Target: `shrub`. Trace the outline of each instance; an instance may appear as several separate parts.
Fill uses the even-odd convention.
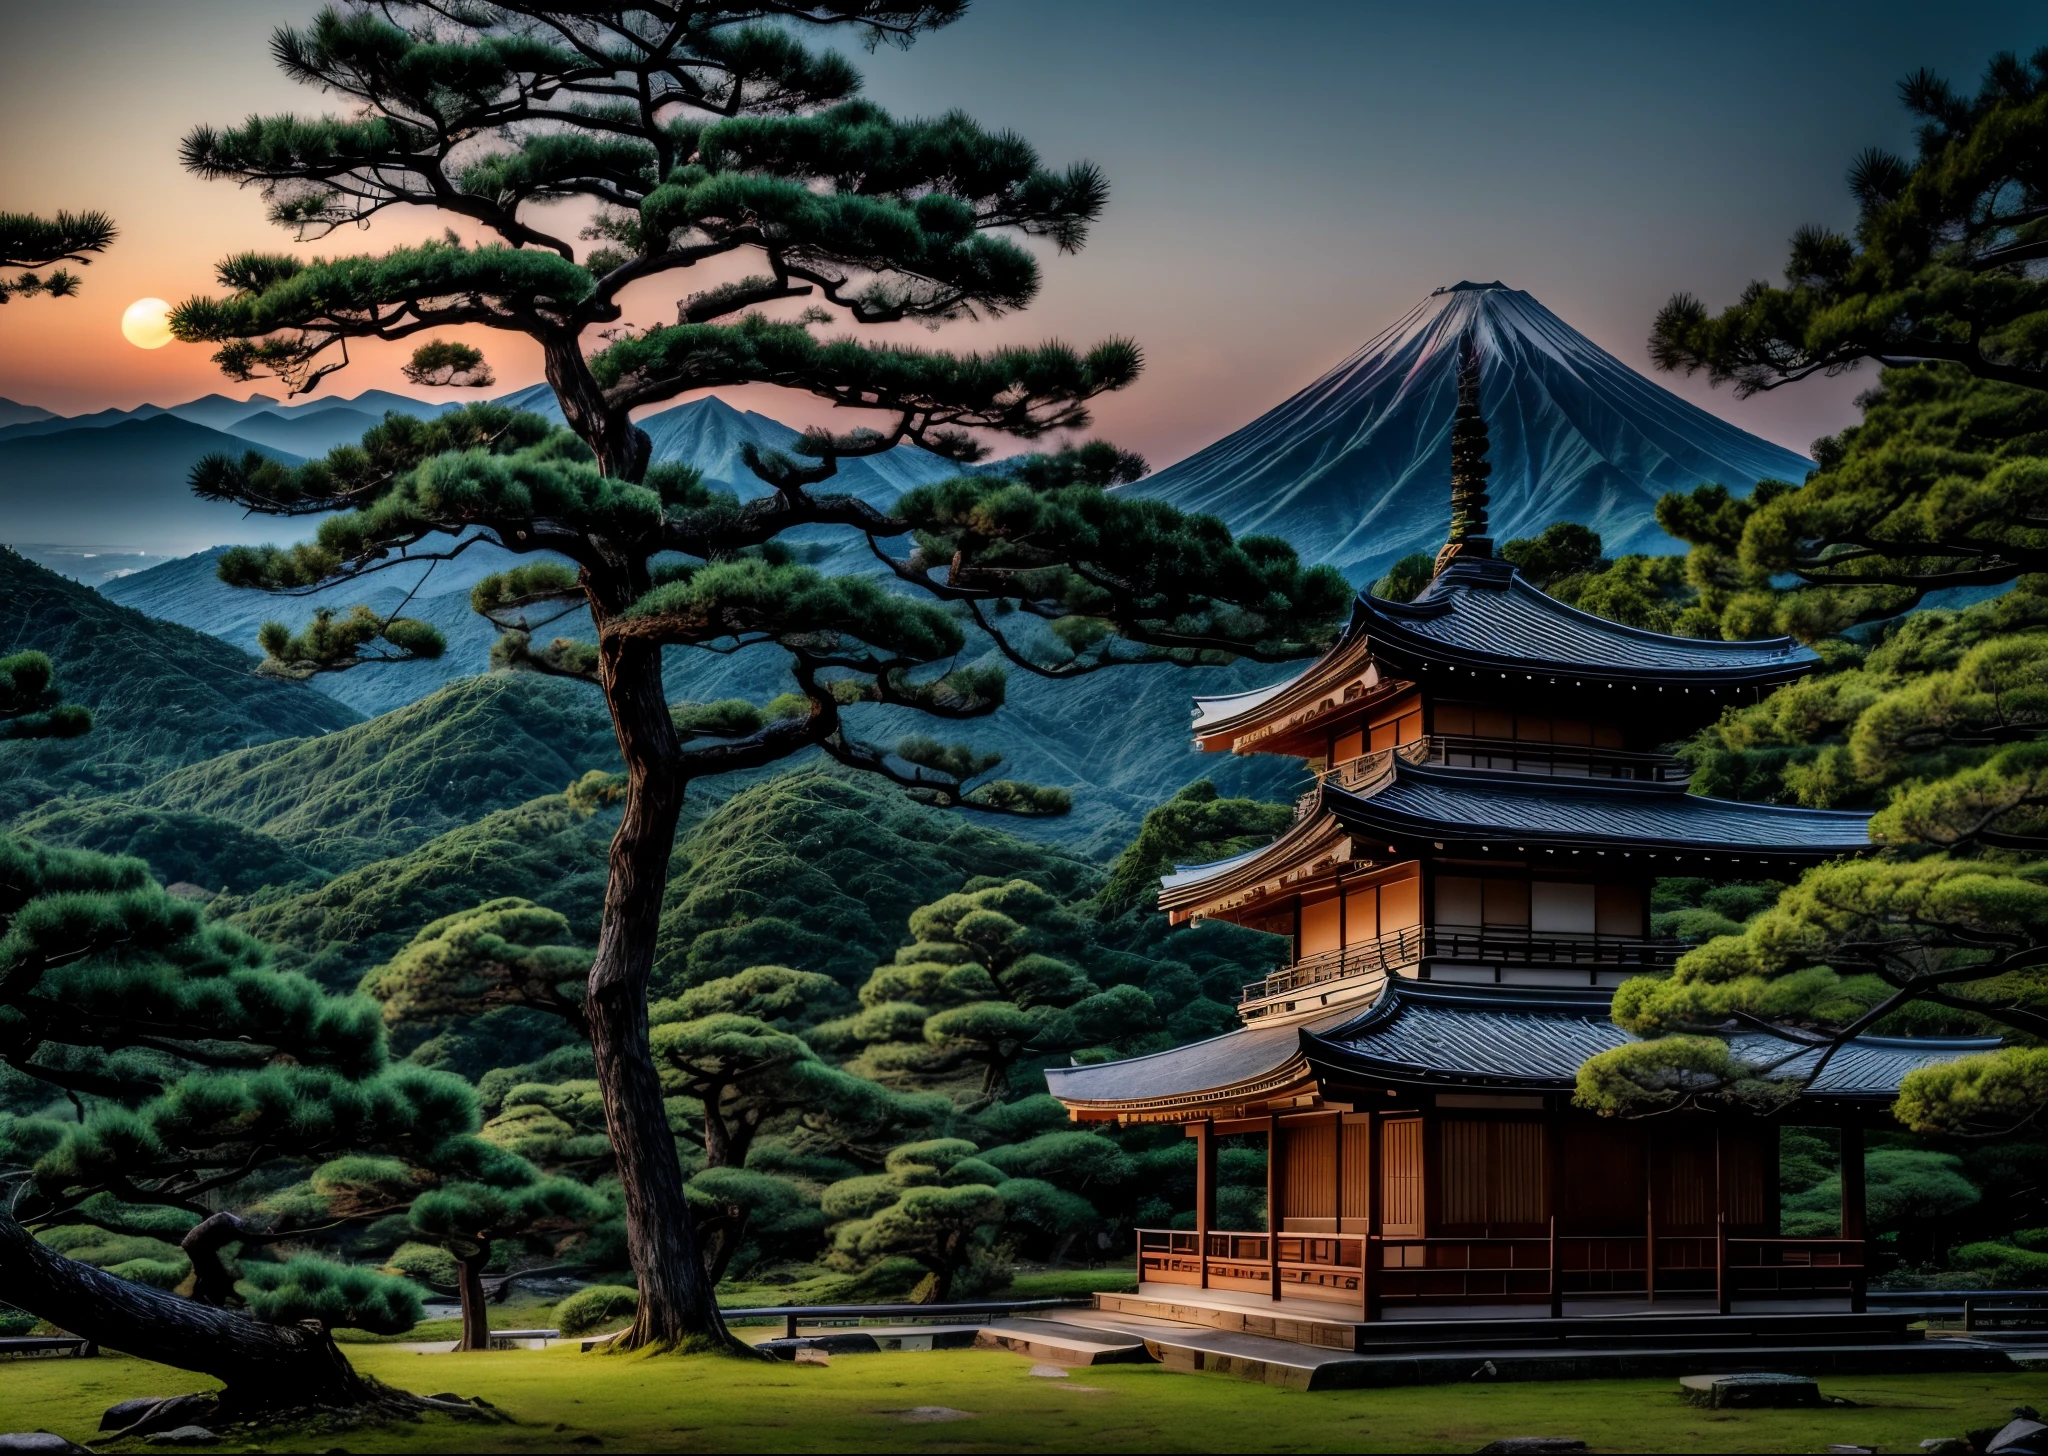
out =
[[[631,1317],[637,1310],[638,1292],[630,1287],[611,1285],[593,1285],[585,1288],[563,1300],[556,1308],[556,1323],[564,1335],[583,1335],[619,1320]]]
[[[443,1291],[454,1289],[459,1285],[459,1268],[453,1255],[444,1247],[415,1241],[402,1244],[389,1258],[384,1267],[386,1271]]]

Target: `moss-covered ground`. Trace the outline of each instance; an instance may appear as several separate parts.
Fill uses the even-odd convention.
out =
[[[1671,1380],[1517,1383],[1302,1394],[1224,1378],[1133,1365],[1074,1370],[1066,1380],[1036,1377],[1027,1358],[984,1350],[837,1357],[829,1366],[790,1366],[711,1357],[588,1355],[565,1343],[547,1350],[423,1356],[390,1346],[356,1347],[350,1355],[366,1373],[415,1391],[483,1396],[514,1422],[478,1426],[440,1418],[373,1428],[227,1435],[222,1450],[391,1452],[726,1451],[1221,1451],[1470,1452],[1501,1436],[1538,1435],[1581,1437],[1596,1452],[1822,1452],[1835,1442],[1913,1451],[1922,1439],[2004,1421],[2015,1404],[2048,1404],[2048,1376],[2038,1374],[1847,1377],[1823,1381],[1823,1391],[1859,1404],[1806,1411],[1714,1412],[1683,1405]],[[101,1410],[120,1399],[198,1389],[191,1376],[136,1360],[105,1356],[95,1361],[43,1360],[0,1363],[0,1405],[6,1430],[48,1429],[82,1442],[93,1439]],[[908,1417],[917,1407],[947,1407],[972,1417],[937,1421]]]

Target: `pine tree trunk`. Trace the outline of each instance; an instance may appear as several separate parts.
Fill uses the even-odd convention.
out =
[[[107,1273],[46,1248],[4,1209],[0,1209],[0,1299],[98,1344],[135,1357],[215,1377],[224,1383],[219,1402],[225,1416],[288,1411],[310,1406],[417,1408],[418,1400],[357,1374],[326,1331],[313,1322],[274,1326],[241,1312],[213,1307]]]
[[[460,1351],[485,1351],[490,1348],[488,1317],[482,1272],[490,1257],[489,1244],[480,1241],[476,1252],[468,1256],[457,1256],[462,1333],[456,1349]]]
[[[579,336],[573,333],[557,338],[543,338],[544,370],[570,429],[591,446],[605,475],[636,482],[643,478],[651,457],[651,439],[624,414],[609,409],[582,353]]]
[[[600,671],[629,778],[621,822],[610,848],[606,902],[586,1003],[595,1063],[624,1200],[628,1255],[640,1282],[635,1322],[613,1348],[678,1345],[736,1347],[722,1323],[695,1239],[681,1168],[648,1038],[647,995],[666,879],[683,796],[677,763],[680,747],[664,694],[658,647],[612,641],[601,648]]]

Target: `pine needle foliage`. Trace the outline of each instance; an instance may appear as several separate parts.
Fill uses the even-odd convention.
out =
[[[2026,58],[2004,52],[1991,59],[1975,96],[1966,96],[1924,68],[1899,82],[1898,98],[1918,124],[1916,155],[1906,159],[1873,147],[1855,157],[1846,180],[1860,210],[1853,237],[1817,225],[1799,228],[1792,239],[1783,287],[1755,281],[1717,315],[1691,294],[1676,294],[1658,315],[1649,338],[1652,358],[1661,369],[1704,372],[1746,396],[1819,374],[1836,375],[1863,362],[1948,361],[1979,377],[2039,389],[2048,378],[2048,281],[2037,268],[2048,244],[2048,48]]]
[[[0,279],[0,305],[17,296],[71,297],[80,292],[82,280],[67,268],[57,267],[47,274],[35,271],[68,262],[86,267],[115,241],[119,232],[110,216],[100,211],[77,212],[61,211],[52,219],[26,213],[0,212],[0,270],[22,270]]]
[[[92,730],[92,711],[77,704],[66,704],[57,685],[55,667],[47,654],[33,650],[0,657],[0,739],[76,738]]]

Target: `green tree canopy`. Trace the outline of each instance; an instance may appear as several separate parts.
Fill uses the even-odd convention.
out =
[[[278,1267],[245,1257],[239,1283],[220,1255],[232,1243],[255,1249],[306,1229],[299,1206],[253,1207],[281,1179],[362,1159],[404,1170],[407,1184],[474,1179],[507,1156],[479,1138],[475,1091],[461,1079],[409,1065],[389,1066],[375,1002],[330,995],[302,977],[274,970],[263,946],[158,889],[140,862],[0,841],[0,1033],[9,1070],[72,1098],[76,1115],[0,1114],[0,1164],[23,1170],[0,1212],[0,1299],[98,1340],[222,1379],[224,1405],[258,1412],[317,1402],[406,1404],[357,1377],[323,1331],[343,1323],[390,1330],[417,1317],[417,1302],[394,1282],[303,1256]],[[74,1246],[79,1230],[97,1230],[160,1252],[102,1270],[40,1242],[37,1234]],[[322,1199],[318,1214],[327,1223],[360,1216]],[[241,1300],[261,1319],[219,1308]],[[167,1290],[190,1281],[188,1298]]]
[[[978,1280],[989,1279],[993,1238],[1008,1215],[999,1186],[1005,1175],[979,1157],[974,1143],[960,1139],[938,1139],[902,1145],[889,1154],[884,1172],[841,1181],[826,1189],[822,1209],[834,1221],[833,1261],[843,1268],[862,1269],[891,1256],[909,1256],[925,1268],[928,1276],[913,1298],[922,1303],[943,1303],[958,1293],[963,1272],[972,1270]]]
[[[1925,68],[1899,83],[1899,99],[1919,123],[1917,153],[1909,160],[1873,147],[1856,156],[1847,179],[1860,210],[1853,237],[1822,227],[1801,227],[1792,238],[1783,287],[1752,282],[1737,303],[1714,315],[1691,294],[1676,294],[1658,315],[1650,339],[1652,358],[1664,369],[1704,370],[1715,383],[1730,382],[1744,396],[1818,374],[1837,374],[1862,362],[1950,361],[1980,377],[2039,388],[2048,380],[2048,285],[2035,266],[2048,250],[2048,49],[2024,60],[2008,52],[1992,58],[1976,96],[1964,96]]]
[[[997,1098],[1008,1092],[1010,1069],[1022,1058],[1077,1047],[1122,1043],[1159,1027],[1161,1020],[1150,996],[1134,985],[1099,986],[1075,963],[1074,954],[1089,944],[1090,925],[1046,891],[1026,880],[977,884],[922,907],[910,916],[911,944],[899,949],[892,964],[878,967],[860,993],[863,1010],[851,1017],[822,1027],[813,1035],[827,1045],[868,1045],[852,1069],[923,1085],[968,1065],[981,1068],[980,1097]]]
[[[452,1017],[471,1017],[502,1006],[522,1006],[560,1016],[581,1032],[585,1030],[580,998],[590,962],[590,954],[567,943],[572,936],[567,916],[516,897],[506,897],[430,922],[397,957],[366,974],[359,990],[383,1004],[386,1021],[436,1021]]]
[[[0,739],[37,739],[78,737],[90,731],[94,721],[90,710],[79,705],[64,703],[51,659],[40,651],[28,651],[0,657]]]

